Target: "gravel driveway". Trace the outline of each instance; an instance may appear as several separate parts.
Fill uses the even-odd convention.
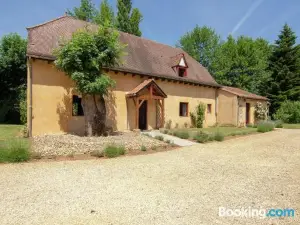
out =
[[[213,143],[191,146],[168,152],[106,160],[52,162],[0,165],[0,224],[52,224],[95,224],[99,225],[114,224],[146,225],[151,224],[173,225],[198,224],[210,225],[215,224],[300,224],[300,130],[278,130],[274,132],[243,137],[226,141],[222,143]],[[218,211],[221,206],[229,208],[245,207],[284,208],[290,207],[296,210],[295,218],[273,219],[218,217]]]

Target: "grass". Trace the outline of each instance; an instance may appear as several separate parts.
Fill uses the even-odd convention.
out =
[[[288,129],[300,129],[300,124],[288,124],[284,123],[283,126],[283,128]]]
[[[214,140],[215,140],[220,142],[224,140],[224,134],[222,132],[218,131],[214,134]]]
[[[107,146],[104,150],[104,155],[109,158],[114,158],[125,154],[125,147],[121,146],[109,145],[111,146]]]
[[[24,126],[20,125],[0,125],[0,162],[22,162],[27,161],[30,159],[31,155],[29,149],[29,143],[27,139],[20,138],[21,132],[21,131]]]
[[[209,139],[212,140],[212,136],[213,136],[217,133],[221,133],[225,136],[224,137],[230,136],[245,135],[258,132],[256,128],[248,127],[243,128],[233,127],[225,126],[227,127],[219,127],[199,128],[190,128],[176,129],[172,129],[173,133],[180,132],[187,132],[189,135],[189,137],[194,137],[195,141],[196,140],[195,137],[198,136],[197,139],[197,141],[205,141],[205,139]],[[198,134],[201,132],[206,134],[208,135],[206,138],[203,134],[200,138]]]
[[[0,125],[0,141],[3,140],[14,138],[18,136],[19,136],[21,131],[24,126],[22,125]]]
[[[173,135],[182,139],[188,139],[190,136],[189,132],[185,131],[177,131],[173,133]]]
[[[30,158],[30,154],[28,142],[22,139],[15,138],[13,139],[8,139],[0,144],[0,162],[24,162],[29,160]]]

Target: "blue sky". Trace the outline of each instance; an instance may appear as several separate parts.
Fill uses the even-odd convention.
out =
[[[197,23],[199,26],[206,25],[212,27],[225,39],[232,32],[234,36],[243,35],[247,35],[253,37],[262,37],[272,41],[276,38],[285,21],[291,26],[298,36],[300,36],[300,0],[192,0],[133,0],[134,7],[138,7],[141,11],[144,17],[141,27],[144,37],[166,44],[174,45],[183,34],[194,28]],[[36,25],[63,15],[67,8],[72,8],[79,5],[80,0],[52,0],[48,1],[40,0],[2,0],[0,11],[0,37],[10,32],[16,32],[25,37],[27,36],[26,27]],[[99,6],[101,0],[94,0],[95,5]],[[116,6],[116,0],[109,0],[112,5]]]

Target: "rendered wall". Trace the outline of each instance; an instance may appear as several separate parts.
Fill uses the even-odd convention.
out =
[[[32,134],[37,135],[53,133],[73,133],[81,135],[84,134],[84,117],[76,117],[72,116],[72,95],[77,94],[73,87],[73,82],[61,72],[57,70],[53,64],[42,60],[34,60],[32,63]],[[172,126],[182,127],[186,124],[191,125],[190,117],[179,117],[179,106],[180,102],[188,102],[189,112],[194,111],[197,104],[201,102],[212,105],[212,110],[211,114],[206,114],[205,126],[211,126],[216,123],[215,108],[216,89],[206,87],[175,83],[167,81],[156,80],[160,87],[168,96],[165,100],[165,121],[172,120]],[[137,75],[126,74],[110,72],[110,76],[116,81],[116,87],[106,99],[107,113],[107,125],[112,127],[115,130],[130,130],[135,129],[135,108],[133,100],[126,98],[126,93],[132,90],[144,80],[150,78],[146,77],[142,78]],[[155,129],[157,124],[156,105],[156,100],[148,102],[148,129]]]
[[[218,96],[218,124],[221,125],[232,125],[236,126],[237,124],[237,96],[233,94],[222,90],[218,90],[219,95]]]

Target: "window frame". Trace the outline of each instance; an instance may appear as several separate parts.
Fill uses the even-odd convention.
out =
[[[82,117],[84,116],[84,112],[82,104],[82,98],[77,95],[72,95],[72,117]],[[77,114],[74,114],[74,108],[73,108],[75,104],[78,104]]]
[[[179,105],[179,116],[182,117],[188,117],[189,115],[189,103],[187,102],[180,102]],[[180,109],[182,109],[182,105],[186,105],[186,115],[181,114],[181,112],[184,111]]]
[[[207,104],[207,114],[212,114],[212,104]]]
[[[181,77],[186,77],[187,75],[187,68],[183,67],[178,67],[178,76]],[[179,75],[181,75],[181,71],[183,71],[182,76]]]

